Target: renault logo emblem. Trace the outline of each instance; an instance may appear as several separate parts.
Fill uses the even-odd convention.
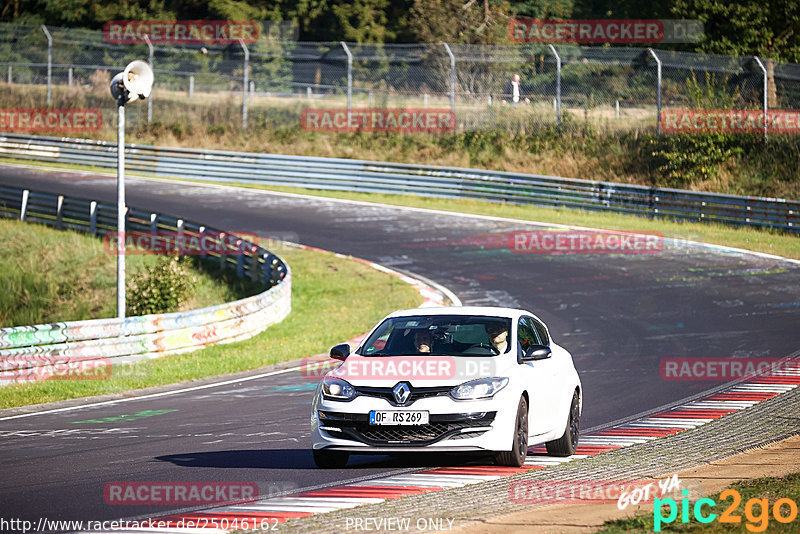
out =
[[[393,394],[395,399],[398,404],[403,404],[407,401],[410,396],[411,392],[409,385],[405,382],[401,382],[396,385],[393,389]]]

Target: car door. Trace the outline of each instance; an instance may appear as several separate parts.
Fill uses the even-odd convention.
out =
[[[543,434],[552,431],[556,423],[559,401],[559,385],[557,381],[557,363],[552,356],[546,359],[531,361],[522,361],[521,366],[526,377],[526,382],[531,386],[528,388],[531,401],[529,426],[533,435]],[[520,318],[518,325],[518,348],[520,360],[532,344],[549,345],[549,340],[544,329],[544,336],[539,330],[538,326],[533,318],[525,316]]]

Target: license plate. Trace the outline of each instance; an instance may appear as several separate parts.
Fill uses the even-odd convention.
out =
[[[424,425],[429,423],[429,411],[400,410],[394,410],[390,411],[369,411],[369,421],[371,425]]]

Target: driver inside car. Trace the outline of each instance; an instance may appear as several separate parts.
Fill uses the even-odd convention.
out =
[[[494,347],[498,350],[498,354],[502,354],[505,353],[508,347],[508,331],[501,323],[492,323],[487,326],[487,333]]]
[[[430,353],[432,345],[432,336],[428,330],[417,330],[414,335],[414,345],[418,353]]]

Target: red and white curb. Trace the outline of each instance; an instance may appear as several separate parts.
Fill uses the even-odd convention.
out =
[[[414,473],[394,475],[372,480],[239,504],[217,507],[195,512],[174,514],[152,519],[151,526],[132,530],[94,531],[123,533],[146,532],[190,534],[197,531],[204,534],[228,532],[243,524],[262,524],[268,527],[291,519],[381,502],[390,499],[466,486],[564,463],[683,432],[752,406],[800,386],[800,361],[794,361],[778,374],[754,377],[703,397],[636,420],[582,435],[575,455],[567,458],[548,457],[543,445],[530,448],[525,465],[520,468],[493,466],[462,466],[434,468]],[[198,524],[207,527],[197,529]]]

